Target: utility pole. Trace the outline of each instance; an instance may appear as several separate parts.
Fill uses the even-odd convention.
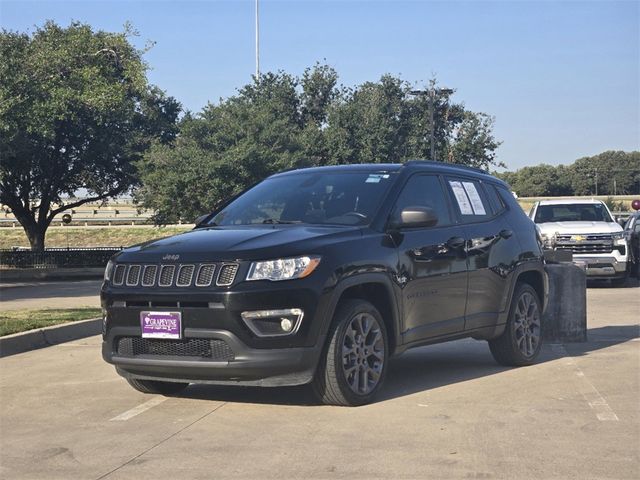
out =
[[[436,95],[440,94],[451,95],[455,91],[447,88],[438,89],[432,86],[429,90],[414,90],[410,92],[410,94],[420,96],[427,96],[429,103],[430,125],[430,152],[431,160],[436,160],[435,145],[435,109]],[[446,163],[447,158],[443,159]]]
[[[595,196],[598,196],[598,170],[596,167],[595,172]]]
[[[259,9],[258,0],[255,0],[255,74],[256,80],[258,79],[260,74],[259,53]]]

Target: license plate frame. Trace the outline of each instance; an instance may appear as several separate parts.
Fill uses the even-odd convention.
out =
[[[161,339],[178,340],[182,339],[182,312],[176,311],[140,311],[140,318],[141,334],[142,338],[150,338]]]

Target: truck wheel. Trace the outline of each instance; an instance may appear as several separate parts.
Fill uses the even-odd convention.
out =
[[[533,364],[540,351],[542,343],[541,326],[541,317],[542,311],[540,301],[536,292],[530,285],[518,282],[511,302],[508,320],[502,336],[488,341],[490,350],[495,360],[499,363],[506,366],[523,366]]]
[[[361,300],[349,300],[340,304],[337,310],[328,335],[327,345],[319,364],[312,386],[317,397],[325,404],[348,406],[362,405],[371,402],[383,382],[386,371],[388,356],[388,343],[385,325],[379,312],[371,303]]]
[[[168,382],[151,380],[134,379],[128,378],[127,381],[132,387],[140,392],[150,394],[172,395],[180,392],[186,388],[189,384],[185,383]]]
[[[611,286],[619,288],[624,286],[625,285],[627,280],[627,276],[625,275],[624,277],[620,278],[612,279],[611,282]]]

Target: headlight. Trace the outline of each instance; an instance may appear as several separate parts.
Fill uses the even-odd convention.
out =
[[[320,262],[320,257],[316,256],[304,256],[300,257],[253,262],[250,267],[247,277],[247,281],[256,280],[264,280],[277,281],[303,278],[311,274],[316,268]]]
[[[114,266],[114,262],[111,260],[109,260],[106,266],[104,273],[104,279],[105,281],[109,281],[111,280],[111,276]]]
[[[624,231],[622,232],[616,232],[612,234],[612,238],[614,242],[614,244],[619,245],[624,245],[626,242],[625,235]]]

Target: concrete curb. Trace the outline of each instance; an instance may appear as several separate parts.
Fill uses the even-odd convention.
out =
[[[62,343],[99,334],[101,331],[101,318],[90,319],[51,326],[5,336],[0,338],[0,358],[28,351]]]

